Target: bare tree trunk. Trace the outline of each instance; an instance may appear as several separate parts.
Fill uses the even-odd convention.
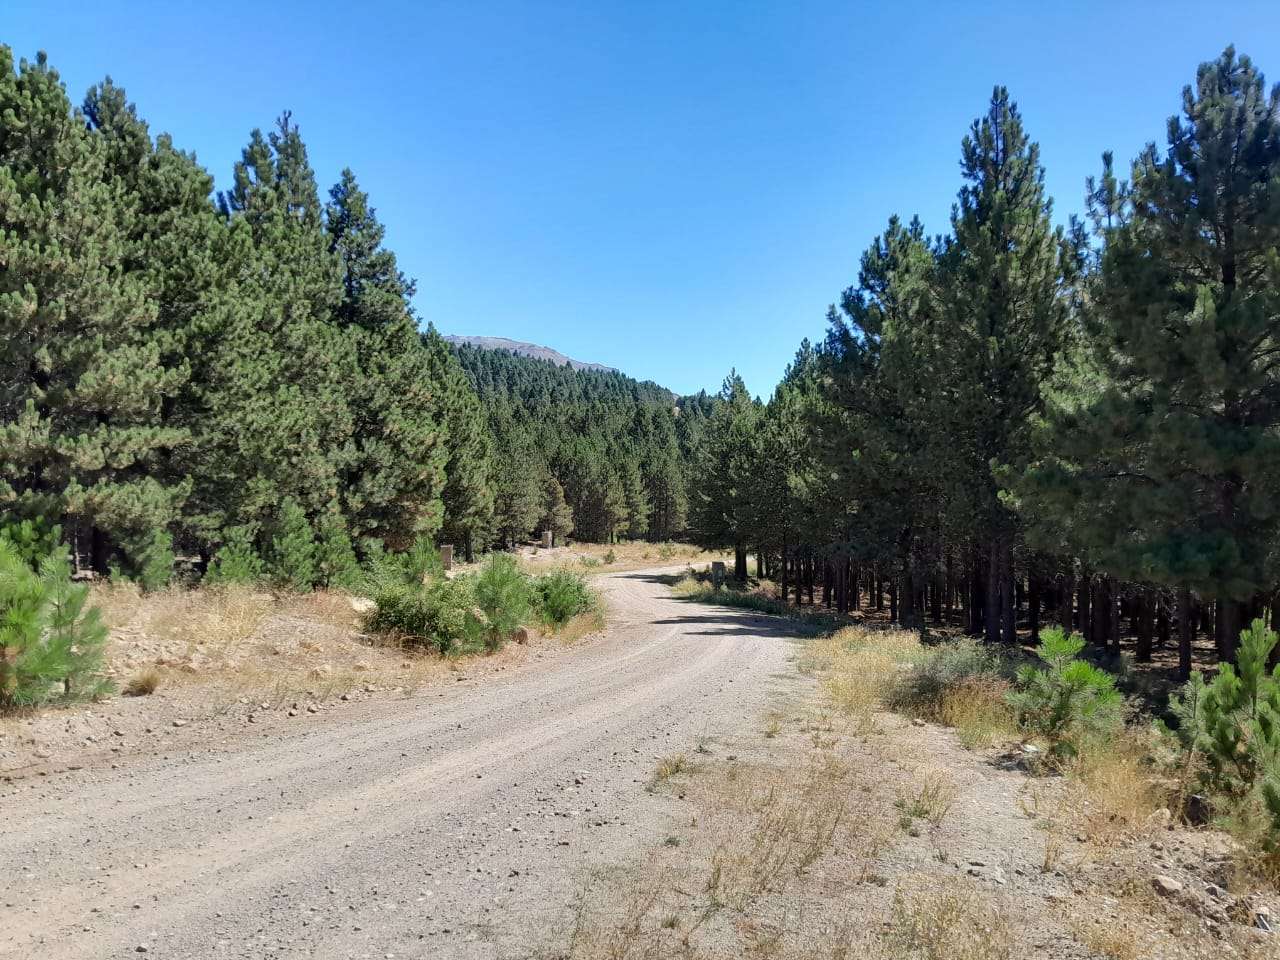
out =
[[[1017,621],[1015,600],[1016,588],[1012,568],[1012,555],[1011,544],[1002,540],[1000,554],[1002,601],[1001,605],[1002,627],[1002,641],[1011,646],[1016,645],[1017,641],[1016,625]]]
[[[989,549],[986,590],[986,600],[984,614],[985,640],[991,644],[997,644],[1001,637],[1000,627],[1001,613],[1001,579],[1000,544],[996,542],[991,544]]]
[[[1178,596],[1179,644],[1179,662],[1178,675],[1180,680],[1185,681],[1190,678],[1192,666],[1192,645],[1194,629],[1192,603],[1190,589],[1184,585],[1180,590]]]

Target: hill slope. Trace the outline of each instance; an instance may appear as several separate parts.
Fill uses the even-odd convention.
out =
[[[443,338],[448,342],[455,345],[467,345],[487,350],[506,350],[519,355],[552,362],[559,366],[567,364],[574,370],[590,370],[606,372],[614,372],[615,368],[599,364],[575,360],[545,346],[513,340],[501,337],[449,335]]]

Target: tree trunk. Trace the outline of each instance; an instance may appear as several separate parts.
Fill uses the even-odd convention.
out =
[[[1137,621],[1136,630],[1136,658],[1139,663],[1150,663],[1152,656],[1154,591],[1148,586],[1137,601],[1136,606],[1136,617]]]
[[[1040,594],[1040,577],[1034,573],[1029,576],[1028,585],[1028,615],[1031,641],[1034,645],[1039,643],[1040,618],[1041,599]]]
[[[741,544],[736,544],[734,549],[735,553],[734,568],[734,579],[740,583],[745,583],[748,578],[747,555],[745,546]]]
[[[899,622],[899,605],[898,582],[896,577],[891,577],[889,584],[890,618],[893,623]]]
[[[1218,603],[1220,610],[1219,626],[1220,630],[1220,655],[1224,662],[1235,663],[1239,637],[1242,627],[1241,622],[1245,605],[1239,601],[1231,600],[1220,600]]]
[[[1191,595],[1189,587],[1185,586],[1178,593],[1179,645],[1179,661],[1178,676],[1181,681],[1185,681],[1190,678],[1192,665],[1192,644],[1194,628]]]
[[[1069,634],[1073,628],[1072,614],[1074,587],[1074,572],[1073,565],[1068,560],[1063,576],[1059,597],[1059,603],[1058,620],[1064,631]]]
[[[781,547],[780,570],[780,593],[784,606],[788,601],[788,554],[786,538],[784,536]]]
[[[1011,545],[1007,541],[1001,543],[1001,579],[1002,599],[1001,614],[1003,622],[1002,627],[1002,641],[1011,647],[1017,644],[1017,624],[1016,585],[1013,574]]]
[[[1087,570],[1082,568],[1081,576],[1077,582],[1078,602],[1077,617],[1078,629],[1087,641],[1092,641],[1092,611],[1091,607],[1092,589],[1091,578]]]
[[[1000,640],[1001,600],[1001,578],[1000,547],[998,542],[990,545],[988,558],[986,592],[984,615],[984,628],[986,643],[995,644]]]

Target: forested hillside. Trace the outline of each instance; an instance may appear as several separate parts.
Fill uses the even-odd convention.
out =
[[[45,56],[15,64],[11,50],[0,46],[0,507],[6,526],[29,522],[28,536],[49,537],[58,525],[78,566],[158,585],[170,578],[176,556],[194,558],[198,573],[220,555],[271,562],[288,544],[314,542],[323,559],[303,579],[321,582],[352,559],[432,540],[459,543],[466,553],[519,539],[544,524],[587,538],[675,536],[685,528],[684,451],[670,394],[614,374],[574,374],[462,350],[467,370],[435,330],[422,331],[412,308],[413,281],[402,274],[369,198],[350,169],[322,194],[297,122],[286,111],[268,132],[252,129],[224,190],[215,193],[212,175],[166,134],[154,135],[121,88],[109,79],[91,89],[77,108]],[[551,484],[553,475],[563,484],[567,507]]]
[[[961,619],[972,633],[1007,642],[1051,616],[1112,650],[1129,634],[1140,662],[1177,633],[1182,674],[1189,672],[1195,631],[1210,633],[1222,658],[1232,659],[1241,628],[1258,615],[1280,619],[1276,551],[1280,514],[1280,87],[1268,91],[1256,66],[1231,50],[1201,66],[1168,127],[1167,145],[1142,147],[1126,173],[1105,153],[1100,174],[1087,184],[1088,222],[1056,226],[1038,149],[1008,93],[999,88],[961,143],[961,183],[947,234],[932,238],[920,222],[893,217],[863,255],[857,277],[828,314],[828,336],[816,346],[805,343],[768,404],[753,403],[740,379],[729,377],[710,421],[694,489],[693,524],[703,544],[738,548],[738,577],[747,576],[746,550],[758,551],[765,569],[797,602],[823,599],[846,611],[868,596],[906,626]]]
[[[510,543],[545,525],[558,537],[570,533],[587,540],[605,541],[621,536],[665,541],[685,534],[687,515],[687,464],[698,443],[711,402],[706,396],[679,400],[671,392],[651,382],[638,382],[618,372],[574,368],[501,350],[458,344],[453,348],[487,411],[489,428],[497,443],[496,525],[502,539]]]

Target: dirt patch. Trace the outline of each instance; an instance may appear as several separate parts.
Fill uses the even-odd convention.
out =
[[[1092,784],[1084,776],[1043,775],[1018,745],[967,750],[956,729],[886,713],[871,704],[876,686],[894,670],[895,644],[856,652],[858,684],[844,676],[826,677],[807,699],[774,705],[757,728],[660,764],[651,787],[678,799],[682,812],[670,835],[645,858],[583,879],[576,926],[565,942],[548,946],[545,956],[580,958],[738,957],[996,960],[1041,956],[1055,960],[1280,956],[1277,935],[1260,930],[1277,906],[1275,894],[1253,890],[1232,869],[1231,841],[1224,834],[1177,825],[1167,812],[1129,795],[1134,784]],[[805,671],[820,674],[831,645],[817,642],[798,659]]]

